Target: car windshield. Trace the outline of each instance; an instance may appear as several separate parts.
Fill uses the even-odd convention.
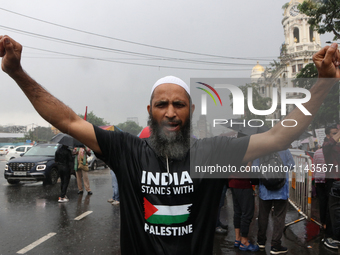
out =
[[[34,146],[28,151],[23,155],[25,156],[55,156],[55,153],[58,147],[56,144],[40,144],[42,145],[38,145]]]

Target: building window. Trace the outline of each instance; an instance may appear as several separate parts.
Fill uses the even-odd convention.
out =
[[[300,72],[303,68],[303,64],[298,64],[298,71]]]
[[[292,73],[296,73],[296,65],[292,65]]]
[[[261,93],[264,94],[265,94],[265,87],[260,88],[262,89]]]
[[[296,43],[299,43],[299,29],[295,27],[293,31],[293,33],[294,39]]]

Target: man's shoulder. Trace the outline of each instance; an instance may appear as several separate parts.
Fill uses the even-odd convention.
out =
[[[245,137],[239,138],[223,136],[216,136],[212,137],[199,139],[192,139],[191,142],[191,149],[198,149],[202,148],[202,147],[207,149],[214,148],[218,149],[219,148],[224,149],[233,147],[237,150],[239,148],[243,147],[243,145],[247,145],[249,142],[249,137]]]

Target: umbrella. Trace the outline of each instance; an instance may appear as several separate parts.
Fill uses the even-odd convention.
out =
[[[150,127],[148,126],[143,129],[142,130],[137,136],[140,138],[148,138],[150,135]]]
[[[251,124],[253,126],[249,126],[248,123],[248,121],[244,121],[243,119],[232,119],[226,124],[225,125],[226,127],[231,129],[234,130],[239,133],[238,136],[238,137],[245,136],[249,136],[251,135],[265,132],[269,130],[269,129],[266,125],[260,126],[263,123],[259,121],[252,121]],[[242,123],[240,124],[234,124],[236,123]],[[231,122],[233,122],[232,124],[231,126]],[[256,126],[257,127],[252,127],[254,126]]]
[[[63,133],[59,133],[51,139],[50,142],[52,142],[61,144],[73,147],[84,147],[84,145],[80,142],[74,138],[67,134]]]

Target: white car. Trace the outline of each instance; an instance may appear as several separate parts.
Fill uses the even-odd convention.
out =
[[[6,160],[8,161],[12,159],[20,157],[21,154],[24,153],[29,150],[32,146],[33,145],[20,145],[22,146],[18,146],[13,149],[9,150],[5,157]]]
[[[15,146],[13,145],[6,145],[0,148],[0,155],[6,155],[9,150],[15,148]]]

